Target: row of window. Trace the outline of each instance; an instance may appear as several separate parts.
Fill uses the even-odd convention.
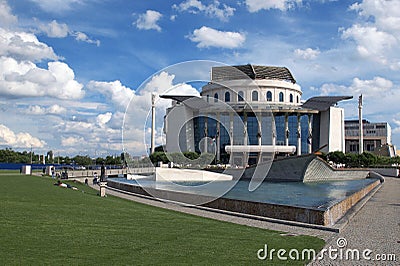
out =
[[[259,95],[258,91],[253,91],[252,94],[251,100],[254,101],[258,101],[259,99]],[[237,97],[237,101],[240,102],[244,101],[244,93],[243,91],[239,91]],[[224,95],[224,101],[227,102],[231,102],[231,93],[227,91]],[[268,101],[272,101],[273,97],[272,98],[272,93],[273,92],[269,91],[266,94],[266,100]],[[284,102],[284,93],[280,91],[279,96],[279,102]],[[218,102],[219,97],[218,93],[214,93],[214,102]],[[292,93],[289,96],[289,102],[292,103],[294,102],[294,97]],[[299,103],[299,96],[296,96],[296,103]],[[209,102],[209,99],[210,95],[207,95],[207,102]]]

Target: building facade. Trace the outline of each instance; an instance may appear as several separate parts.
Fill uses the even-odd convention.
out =
[[[344,110],[336,106],[339,101],[352,98],[350,96],[314,97],[304,102],[301,98],[302,92],[300,87],[288,69],[284,67],[277,67],[250,65],[213,67],[211,71],[211,79],[209,83],[202,87],[201,97],[178,95],[161,95],[162,98],[168,98],[173,100],[172,106],[167,109],[164,125],[164,131],[166,135],[166,152],[178,152],[191,151],[216,153],[216,162],[227,163],[238,166],[244,166],[270,160],[271,155],[299,155],[313,152],[320,149],[325,152],[336,151],[344,151],[345,146],[344,137]]]
[[[391,137],[391,129],[390,125],[386,122],[371,123],[370,121],[364,119],[362,122],[363,124],[363,145],[364,151],[375,153],[380,155],[391,156],[391,157],[395,156],[395,148],[392,144]],[[359,120],[345,120],[345,153],[359,153]]]

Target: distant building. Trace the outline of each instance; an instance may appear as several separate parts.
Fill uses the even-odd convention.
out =
[[[263,154],[307,154],[322,148],[323,152],[344,151],[344,110],[336,106],[339,101],[353,98],[349,96],[328,96],[314,97],[306,101],[301,101],[302,92],[300,87],[288,69],[284,67],[249,65],[215,67],[211,68],[211,81],[206,85],[202,87],[201,97],[180,95],[163,95],[159,97],[173,99],[172,107],[167,109],[164,125],[164,131],[166,135],[166,152],[190,151],[215,153],[218,162],[239,166],[251,165],[270,159],[270,155],[264,157]]]
[[[364,119],[363,122],[363,143],[364,151],[375,153],[375,154],[393,157],[396,154],[395,149],[391,142],[391,128],[389,124],[385,122],[372,123]],[[359,153],[359,120],[345,120],[345,153]]]

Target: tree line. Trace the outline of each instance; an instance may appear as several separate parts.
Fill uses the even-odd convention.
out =
[[[327,161],[330,161],[336,164],[340,164],[344,165],[349,168],[353,168],[372,167],[400,165],[400,157],[398,156],[395,157],[379,156],[369,152],[365,152],[361,154],[349,153],[345,153],[336,151],[326,154],[319,155],[320,157]]]
[[[74,164],[77,165],[86,166],[96,164],[100,164],[104,163],[108,165],[119,165],[123,164],[124,160],[124,155],[122,152],[119,156],[114,156],[98,157],[94,159],[89,157],[88,155],[77,155],[73,157],[65,156],[54,156],[53,151],[48,151],[45,157],[45,162],[48,164],[65,164],[70,165]],[[39,164],[43,163],[43,155],[34,152],[28,151],[23,151],[21,152],[12,150],[11,148],[0,149],[0,162],[7,163],[19,163],[30,164],[31,162],[34,164]]]

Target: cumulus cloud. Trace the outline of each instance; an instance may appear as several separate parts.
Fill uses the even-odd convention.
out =
[[[74,32],[72,35],[76,37],[74,38],[78,41],[82,41],[88,43],[95,44],[96,46],[100,46],[100,40],[97,40],[89,38],[85,33],[81,32]]]
[[[57,115],[66,113],[67,109],[57,104],[55,104],[48,107],[46,107],[38,105],[31,105],[26,111],[27,114],[32,115],[45,115],[50,114]]]
[[[112,113],[110,112],[108,112],[104,114],[99,114],[96,119],[97,124],[101,127],[102,127],[110,121],[112,117]]]
[[[289,9],[294,7],[297,4],[301,4],[303,0],[246,0],[246,4],[249,11],[250,12],[257,12],[264,9],[266,10],[273,9],[278,9],[282,11],[285,11]]]
[[[80,145],[86,142],[84,140],[82,137],[75,137],[69,136],[71,137],[62,137],[61,141],[61,145],[65,147],[66,146],[73,146]]]
[[[57,55],[54,52],[52,48],[41,42],[37,38],[34,34],[23,32],[16,32],[0,28],[0,56],[6,56],[11,57],[17,60],[41,61],[41,60],[48,59],[56,60],[59,59]]]
[[[63,23],[59,23],[55,20],[54,20],[47,24],[41,24],[39,25],[39,29],[46,33],[47,36],[53,38],[63,38],[68,36],[69,32],[69,28],[67,24]]]
[[[393,89],[393,82],[384,78],[380,77],[375,77],[371,80],[362,80],[357,77],[353,79],[351,86],[338,85],[334,84],[323,84],[320,90],[323,95],[330,95],[334,94],[349,95],[349,94],[354,96],[362,94],[366,97],[375,98],[383,97],[381,96],[384,95],[389,91]]]
[[[0,0],[0,25],[4,26],[2,27],[9,26],[16,24],[18,20],[16,16],[12,14],[11,9],[8,4],[6,0]]]
[[[134,91],[127,87],[123,86],[119,80],[115,80],[117,81],[109,82],[95,81],[91,81],[86,85],[89,90],[98,92],[106,96],[110,100],[113,105],[117,107],[121,110],[124,110],[128,104],[130,100],[134,95]]]
[[[85,43],[95,44],[100,47],[100,41],[98,40],[92,39],[86,34],[82,32],[78,31],[71,31],[66,23],[59,23],[55,20],[52,21],[46,24],[42,23],[39,24],[39,29],[47,35],[48,37],[53,38],[64,38],[68,36],[72,36],[78,41],[87,42]]]
[[[305,50],[299,49],[295,49],[294,54],[296,57],[301,59],[308,60],[312,60],[316,58],[320,53],[320,51],[319,50],[315,50],[311,48],[306,48]]]
[[[378,30],[376,27],[364,26],[356,24],[351,27],[347,29],[342,31],[342,39],[353,39],[357,44],[357,51],[360,56],[380,63],[386,65],[390,64],[391,58],[389,58],[390,52],[400,43],[393,35],[383,31]]]
[[[364,110],[363,112],[366,118],[371,120],[378,119],[381,121],[391,122],[396,117],[395,113],[400,113],[400,108],[398,104],[398,99],[400,99],[400,87],[389,80],[382,77],[375,77],[370,80],[365,80],[355,77],[350,85],[345,85],[330,83],[324,84],[317,90],[323,95],[350,95],[354,97],[352,101],[342,103],[346,113],[346,117],[353,117],[357,116],[357,100],[359,95],[362,94],[364,99]]]
[[[140,14],[138,19],[133,23],[138,29],[145,30],[152,30],[161,31],[161,27],[157,24],[160,19],[161,19],[162,15],[161,13],[153,10],[147,10],[145,14]]]
[[[17,148],[32,148],[30,147],[39,148],[43,148],[46,144],[47,143],[25,132],[15,133],[9,128],[6,126],[2,124],[0,124],[0,145],[3,146],[11,146]]]
[[[243,33],[226,31],[221,31],[204,26],[198,29],[195,29],[191,35],[187,36],[192,42],[198,42],[197,47],[201,48],[212,47],[217,47],[230,49],[237,48],[243,45],[246,39],[245,35]]]
[[[26,61],[19,62],[12,58],[4,57],[0,57],[0,95],[11,98],[30,97],[39,97],[46,96],[61,99],[80,99],[84,96],[83,85],[76,81],[73,70],[66,64],[62,62],[48,62],[48,69],[39,68],[34,64],[32,62]]]
[[[356,51],[361,57],[388,67],[394,70],[400,69],[400,36],[400,14],[398,11],[400,8],[400,1],[372,0],[364,0],[360,3],[355,3],[348,8],[353,11],[356,11],[359,16],[360,20],[359,22],[346,29],[341,29],[343,39],[355,41],[356,46]]]
[[[203,4],[201,1],[197,0],[186,0],[178,5],[174,4],[173,8],[180,12],[188,12],[194,14],[200,13],[204,13],[209,16],[211,17],[215,17],[221,20],[222,21],[226,21],[234,14],[235,8],[229,6],[225,4],[221,4],[220,2],[215,0],[214,2],[207,5]]]

